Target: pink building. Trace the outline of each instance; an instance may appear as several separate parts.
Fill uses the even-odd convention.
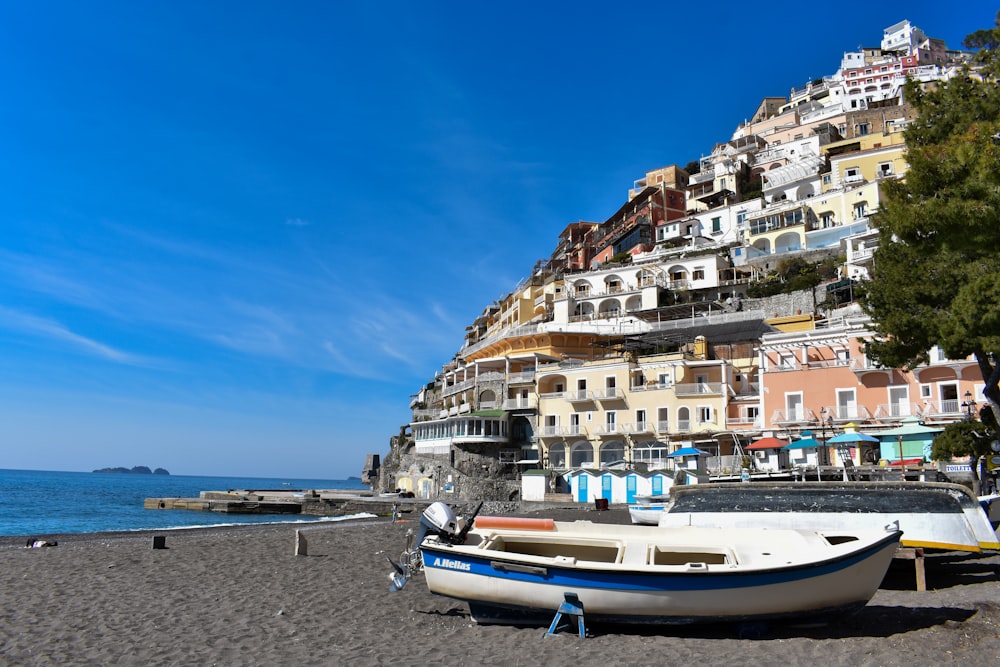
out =
[[[931,362],[910,372],[876,367],[863,354],[863,341],[873,336],[867,317],[857,316],[831,321],[819,320],[814,328],[800,331],[766,334],[761,341],[761,408],[765,431],[771,430],[776,437],[791,438],[808,429],[821,441],[843,432],[848,424],[854,424],[859,432],[878,437],[880,433],[900,426],[904,417],[917,417],[924,425],[941,427],[972,415],[982,398],[983,385],[977,364],[973,359],[949,360],[936,348],[931,351]],[[871,457],[890,458],[898,456],[899,448],[884,453],[871,448],[851,447],[849,453],[855,464],[872,463]],[[837,464],[838,452],[828,450],[826,463]]]

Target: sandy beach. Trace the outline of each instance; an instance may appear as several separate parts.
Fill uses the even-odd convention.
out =
[[[166,549],[152,549],[152,533],[50,536],[58,547],[26,549],[25,538],[0,538],[0,665],[19,665],[565,665],[719,664],[928,665],[932,664],[993,665],[1000,654],[1000,556],[941,553],[927,556],[927,592],[916,592],[912,562],[895,562],[881,589],[865,609],[832,625],[797,627],[773,624],[763,638],[740,639],[732,625],[643,628],[591,626],[586,640],[567,630],[546,638],[545,629],[477,625],[470,621],[465,603],[429,594],[420,575],[401,592],[390,594],[386,554],[397,556],[414,521],[393,524],[384,519],[318,526],[258,526],[166,531]],[[598,512],[579,509],[540,513],[536,515],[610,522],[628,521],[625,510]],[[294,555],[296,527],[308,538],[308,556]]]

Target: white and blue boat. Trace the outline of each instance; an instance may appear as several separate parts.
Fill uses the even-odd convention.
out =
[[[1000,549],[1000,540],[988,516],[990,509],[965,486],[948,483],[903,481],[898,482],[768,482],[707,484],[673,488],[670,501],[659,506],[658,527],[695,526],[726,529],[750,526],[773,529],[874,529],[895,521],[903,531],[902,546],[928,550],[977,552]],[[656,512],[647,510],[645,516],[651,520]]]
[[[421,558],[416,567],[396,565],[393,588],[398,591],[413,572],[422,568],[430,592],[466,601],[475,622],[535,625],[548,623],[566,599],[578,601],[588,621],[608,623],[677,624],[703,622],[741,622],[783,618],[834,617],[864,607],[877,590],[899,544],[901,533],[895,525],[879,530],[769,530],[759,529],[663,528],[508,517],[480,517],[470,524],[455,518],[446,504],[434,503],[420,520],[427,534],[416,541]]]

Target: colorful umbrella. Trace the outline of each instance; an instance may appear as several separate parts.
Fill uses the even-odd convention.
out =
[[[801,435],[805,436],[783,447],[784,450],[789,450],[802,449],[822,446],[822,443],[812,438],[812,432],[808,430],[804,430]]]
[[[709,455],[710,452],[693,447],[683,447],[668,455],[668,457],[696,456],[697,455]]]
[[[788,445],[788,441],[783,440],[773,437],[767,436],[754,441],[746,448],[748,451],[753,450],[776,449],[782,448]]]

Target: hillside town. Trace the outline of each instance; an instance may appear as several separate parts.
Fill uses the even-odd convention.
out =
[[[929,363],[911,370],[878,367],[865,357],[864,342],[875,334],[855,297],[856,285],[868,277],[878,234],[872,223],[884,182],[907,175],[905,130],[916,115],[903,94],[906,80],[929,84],[954,77],[970,59],[905,20],[884,29],[879,45],[845,53],[834,73],[791,90],[787,96],[766,97],[732,133],[696,160],[652,169],[634,181],[624,204],[604,221],[577,221],[564,226],[553,251],[507,294],[488,305],[466,329],[463,347],[411,396],[412,420],[391,437],[390,452],[369,454],[364,477],[379,491],[433,497],[632,502],[637,495],[660,494],[672,485],[724,479],[871,476],[943,475],[955,480],[968,472],[968,462],[932,462],[931,441],[947,424],[972,417],[982,400],[983,383],[975,359],[950,359],[932,349]],[[829,440],[844,433],[859,435],[845,444]]]

